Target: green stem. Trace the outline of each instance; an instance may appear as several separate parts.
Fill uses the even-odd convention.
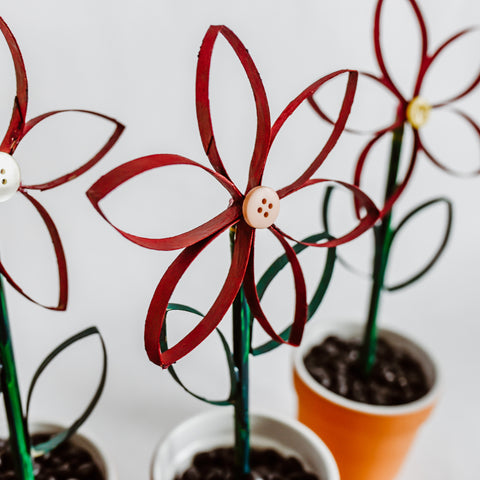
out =
[[[10,447],[13,459],[16,476],[19,480],[34,480],[33,468],[30,453],[29,440],[20,394],[9,324],[6,300],[1,277],[0,278],[0,359],[2,368],[0,376],[1,386],[9,429],[9,437]]]
[[[370,373],[375,361],[378,331],[377,333],[377,320],[381,296],[384,286],[385,276],[388,262],[391,236],[392,234],[391,223],[393,207],[384,217],[375,228],[375,248],[373,266],[372,285],[368,315],[361,353],[361,363],[363,370],[366,375]],[[390,198],[397,188],[397,179],[400,161],[401,151],[404,129],[403,124],[394,130],[393,134],[390,159],[385,192],[385,203]]]
[[[238,293],[232,306],[233,326],[233,358],[237,375],[237,387],[235,391],[234,408],[235,449],[235,471],[236,479],[240,480],[250,473],[250,435],[249,412],[249,359],[251,339],[251,329],[249,309],[245,299],[243,286]],[[234,243],[235,231],[233,228],[230,232],[230,238],[232,249]]]

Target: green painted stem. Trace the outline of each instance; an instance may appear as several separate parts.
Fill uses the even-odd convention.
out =
[[[0,278],[0,360],[2,368],[0,376],[2,390],[9,430],[9,440],[15,468],[16,476],[19,480],[34,480],[34,477],[29,445],[29,440],[20,394],[9,324],[6,300],[1,277]]]
[[[237,374],[237,383],[233,405],[234,409],[235,453],[235,472],[237,480],[243,479],[250,471],[250,435],[249,412],[249,361],[251,338],[251,327],[249,309],[245,299],[244,292],[242,286],[235,299],[232,307],[233,325],[233,358],[235,367]],[[233,249],[235,233],[233,228],[230,232],[230,240]]]
[[[375,248],[373,266],[372,285],[368,315],[361,353],[361,362],[363,370],[366,375],[370,373],[375,361],[378,331],[377,333],[377,320],[381,295],[384,287],[385,276],[389,257],[390,243],[392,232],[391,226],[392,212],[392,208],[390,211],[375,228]],[[393,131],[392,145],[385,194],[385,203],[395,191],[397,185],[397,181],[404,130],[403,124]]]

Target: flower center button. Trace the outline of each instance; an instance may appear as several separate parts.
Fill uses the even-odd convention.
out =
[[[246,196],[243,203],[242,210],[244,218],[247,224],[253,228],[261,229],[270,227],[274,223],[278,216],[280,207],[280,200],[276,192],[272,188],[261,186],[257,186],[250,190]]]
[[[17,191],[20,185],[20,169],[15,159],[10,155],[4,152],[0,152],[0,203],[9,200]]]
[[[411,124],[413,128],[418,129],[424,125],[428,121],[430,114],[431,108],[432,108],[430,104],[420,97],[416,97],[408,104],[406,112],[407,121]]]

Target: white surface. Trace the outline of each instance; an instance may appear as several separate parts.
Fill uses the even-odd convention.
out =
[[[164,371],[148,362],[143,347],[143,324],[150,299],[160,277],[177,253],[148,251],[128,242],[103,221],[88,202],[83,192],[102,174],[128,160],[151,153],[179,153],[207,165],[196,126],[194,87],[197,52],[209,24],[227,24],[247,46],[263,79],[274,119],[294,96],[319,77],[344,66],[377,72],[371,36],[374,0],[333,2],[272,0],[239,2],[215,0],[173,2],[165,0],[103,1],[22,0],[3,4],[1,13],[14,32],[23,53],[30,82],[29,117],[62,107],[93,109],[115,117],[127,125],[126,132],[112,152],[94,169],[70,184],[36,195],[55,220],[66,249],[70,279],[69,311],[62,313],[49,312],[31,304],[7,286],[7,295],[23,392],[40,360],[64,338],[91,324],[99,325],[107,342],[110,360],[108,382],[102,401],[86,426],[116,461],[120,480],[147,478],[151,455],[160,437],[186,417],[209,408],[184,393]],[[478,354],[480,328],[479,271],[480,222],[478,212],[480,178],[460,179],[443,174],[421,155],[412,182],[397,208],[398,219],[415,206],[435,196],[446,195],[455,202],[454,231],[445,255],[426,279],[407,289],[383,297],[380,323],[418,338],[439,357],[444,379],[444,396],[427,425],[423,428],[399,480],[475,480],[480,470],[480,417],[478,407],[480,365]],[[103,203],[112,220],[140,235],[175,234],[193,225],[198,215],[205,221],[223,209],[229,196],[205,179],[183,168],[141,176]],[[213,113],[218,145],[230,174],[240,187],[244,186],[255,129],[250,93],[243,72],[223,42],[214,55],[212,78]],[[111,131],[101,120],[72,115],[50,120],[32,130],[16,152],[25,184],[51,179],[96,149]],[[56,274],[47,235],[36,213],[16,197],[0,206],[3,225],[0,241],[1,258],[22,285],[43,301],[55,300]],[[100,354],[93,338],[64,356],[59,364],[52,366],[33,399],[33,417],[63,423],[81,411],[93,387]],[[267,164],[264,183],[274,188],[287,184],[324,141],[329,129],[306,108],[305,114],[287,127]],[[252,408],[294,414],[288,347],[251,360]],[[224,235],[200,258],[173,298],[205,311],[215,298],[228,267],[228,240]],[[326,317],[359,318],[365,316],[369,283],[337,265],[332,285],[314,322]],[[463,27],[480,23],[480,4],[472,1],[425,0],[420,3],[427,19],[433,47]],[[434,236],[439,236],[441,216],[425,216],[405,234],[392,259],[390,278],[403,278],[428,256]],[[428,80],[430,102],[451,93],[479,68],[478,37],[451,50],[448,63]],[[191,386],[215,395],[226,381],[216,337],[212,337],[178,367]],[[396,64],[402,86],[406,84],[417,37],[404,2],[389,1],[392,38],[388,45],[393,56],[402,55],[403,61]],[[317,176],[352,181],[354,160],[367,137],[345,135]],[[440,151],[472,166],[478,165],[478,143],[463,136],[462,129],[442,130],[434,136]],[[13,66],[1,47],[0,131],[6,130],[13,98]],[[318,231],[318,210],[298,215],[298,203],[284,204],[278,222],[291,218],[288,232],[300,235]],[[391,107],[391,96],[384,94],[360,101],[354,120],[364,125],[364,114],[379,123]],[[278,285],[280,293],[266,296],[268,313],[279,318],[291,309],[291,283],[287,274]],[[257,272],[261,272],[281,251],[265,231],[257,241]],[[342,250],[358,263],[368,265],[370,234]],[[382,155],[370,167],[369,192],[383,180]],[[480,119],[480,91],[460,104]],[[313,253],[302,258],[309,286],[313,284],[316,270]],[[294,196],[318,206],[318,198],[311,192]],[[398,42],[404,33],[408,45]],[[194,188],[205,185],[194,197]]]

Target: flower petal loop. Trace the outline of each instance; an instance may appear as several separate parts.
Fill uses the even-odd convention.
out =
[[[227,179],[230,180],[223,164],[216,146],[210,111],[209,90],[209,80],[211,59],[215,42],[219,34],[223,35],[233,49],[245,70],[253,92],[257,114],[257,128],[255,145],[249,172],[248,190],[260,184],[264,169],[270,136],[270,116],[267,98],[259,73],[247,49],[233,32],[225,26],[211,26],[205,36],[199,54],[197,68],[196,91],[196,103],[198,124],[203,146],[213,168]]]
[[[65,310],[67,306],[68,292],[68,281],[66,260],[62,244],[57,230],[50,216],[43,206],[34,198],[24,191],[21,186],[20,191],[32,204],[38,212],[45,223],[50,235],[53,245],[58,267],[59,289],[59,296],[57,305],[53,306],[47,306],[35,300],[23,291],[6,270],[0,261],[0,272],[15,290],[32,302],[45,308],[52,310]]]
[[[93,111],[74,109],[67,110],[60,110],[49,112],[29,120],[25,126],[22,138],[35,126],[44,120],[52,116],[64,113],[73,112],[83,113],[93,115],[102,118],[111,122],[115,125],[115,130],[107,141],[103,146],[93,157],[80,167],[67,174],[63,175],[58,178],[42,184],[30,185],[25,185],[24,188],[44,191],[64,184],[78,177],[87,171],[100,161],[104,157],[117,141],[123,132],[125,127],[115,119]]]
[[[271,188],[263,186],[258,186],[249,191],[244,200],[242,207],[242,211],[244,219],[249,226],[253,228],[258,228],[262,229],[270,227],[276,220],[278,216],[280,208],[280,200],[276,192]]]
[[[337,120],[330,136],[319,154],[305,171],[294,182],[278,191],[279,198],[283,198],[302,187],[305,183],[318,169],[323,163],[336,144],[340,136],[344,130],[352,107],[357,85],[358,77],[358,72],[347,70],[341,70],[321,78],[308,87],[288,105],[275,122],[272,128],[272,132],[271,141],[273,142],[280,129],[285,122],[296,110],[303,102],[309,98],[325,83],[335,77],[344,73],[348,73],[348,78],[346,90],[341,109]]]
[[[480,167],[477,168],[471,171],[459,171],[450,167],[443,163],[435,157],[430,150],[426,147],[425,142],[419,139],[419,147],[434,164],[442,170],[454,176],[467,178],[473,176],[480,175]],[[468,126],[472,129],[478,140],[480,140],[480,125],[472,118],[466,113],[456,109],[451,109],[451,112],[459,116],[462,120],[466,122]]]
[[[374,22],[374,45],[375,53],[379,67],[382,73],[384,85],[395,95],[403,105],[407,102],[393,81],[386,67],[385,61],[382,49],[381,42],[380,21],[384,0],[379,0],[376,8]],[[420,89],[421,81],[424,72],[428,65],[428,36],[425,22],[419,7],[415,0],[408,0],[413,10],[420,29],[421,43],[421,57],[419,71],[416,80],[416,84],[414,90],[414,96],[418,95]]]
[[[288,344],[294,346],[299,345],[302,337],[305,324],[307,320],[307,309],[306,286],[301,267],[295,252],[284,238],[282,233],[273,226],[270,230],[280,242],[284,249],[291,267],[294,278],[296,299],[294,318],[288,340],[284,340],[281,336],[277,334],[268,320],[261,306],[255,282],[254,267],[254,249],[253,245],[244,282],[245,294],[250,308],[253,315],[258,321],[266,333],[275,341],[281,344]]]
[[[18,45],[12,33],[2,18],[0,16],[0,30],[4,36],[11,53],[16,75],[16,94],[10,123],[4,138],[0,146],[0,151],[6,152],[13,154],[22,135],[25,123],[28,99],[28,86],[25,68],[22,56]]]
[[[276,230],[286,238],[302,245],[318,247],[324,247],[328,248],[337,246],[348,242],[358,237],[375,224],[379,217],[379,211],[371,199],[357,187],[351,184],[341,181],[325,179],[310,179],[302,188],[324,183],[336,185],[341,187],[349,191],[353,194],[355,204],[358,208],[360,221],[352,230],[338,238],[331,238],[321,243],[312,243],[300,241],[287,234],[276,226]]]
[[[10,155],[4,152],[0,152],[0,203],[8,200],[19,190],[21,179],[20,169],[15,159]]]
[[[254,231],[243,222],[238,222],[237,231],[230,269],[221,291],[205,317],[182,339],[175,345],[162,352],[160,342],[160,337],[170,298],[181,277],[195,259],[221,232],[214,235],[184,249],[167,270],[157,286],[149,308],[145,325],[145,346],[149,359],[156,364],[166,368],[186,355],[195,348],[213,332],[228,310],[239,290],[243,280],[250,254]]]
[[[167,154],[160,154],[137,158],[114,169],[99,179],[86,193],[93,206],[103,218],[123,236],[133,242],[143,247],[158,250],[173,250],[190,246],[232,225],[237,221],[241,214],[241,208],[236,202],[211,220],[202,225],[187,232],[172,237],[157,239],[137,236],[124,231],[112,224],[100,208],[99,202],[116,188],[135,176],[152,169],[173,165],[190,165],[200,168],[209,173],[231,192],[234,191],[240,194],[234,185],[218,173],[182,156]]]
[[[480,29],[477,27],[465,29],[459,32],[448,39],[442,44],[430,58],[429,68],[442,52],[448,47],[454,44],[457,40],[462,38],[471,33],[478,32]],[[470,93],[477,87],[480,85],[480,70],[472,81],[457,94],[450,98],[442,100],[441,102],[435,104],[434,107],[444,106],[456,101],[466,96]]]

